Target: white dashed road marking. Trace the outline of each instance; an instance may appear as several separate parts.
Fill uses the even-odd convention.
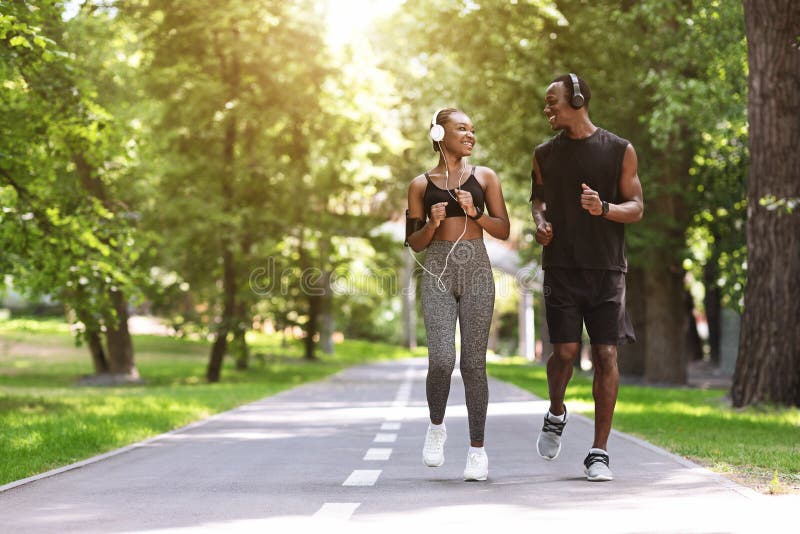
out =
[[[382,461],[389,460],[392,452],[392,448],[370,448],[367,452],[363,458],[364,461]]]
[[[391,443],[395,442],[397,438],[397,434],[393,433],[377,433],[374,439],[374,442],[383,443]]]
[[[333,519],[347,520],[360,505],[362,503],[325,503],[312,517],[316,518]]]
[[[402,421],[405,417],[404,411],[410,401],[414,375],[414,369],[410,366],[406,371],[404,381],[400,386],[385,421],[380,428],[381,432],[376,434],[373,442],[382,443],[394,443],[398,436],[396,432],[400,430]],[[314,514],[313,518],[336,519],[347,521],[355,511],[362,503],[326,503]],[[374,486],[383,470],[354,470],[342,485],[347,486]],[[393,448],[369,448],[364,456],[362,461],[389,461]]]
[[[382,471],[380,470],[354,470],[343,484],[343,486],[373,486],[376,482]]]

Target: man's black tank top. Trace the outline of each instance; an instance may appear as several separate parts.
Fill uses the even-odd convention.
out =
[[[600,199],[613,203],[621,203],[618,186],[625,152],[629,142],[599,127],[591,136],[581,139],[570,139],[563,130],[548,141],[536,147],[534,153],[542,175],[547,220],[553,226],[553,240],[543,249],[542,268],[555,267],[611,270],[627,272],[627,263],[623,224],[610,221],[600,216],[594,216],[582,208],[580,201],[583,182],[599,193]]]
[[[424,194],[424,207],[426,215],[430,218],[430,211],[432,206],[440,202],[448,202],[445,210],[446,218],[464,216],[464,211],[453,197],[456,197],[456,188],[450,189],[442,189],[435,185],[426,171],[425,176],[428,182]],[[472,195],[474,205],[480,212],[484,207],[484,192],[474,174],[476,167],[472,167],[471,172],[467,180],[461,185],[461,189],[470,192]]]

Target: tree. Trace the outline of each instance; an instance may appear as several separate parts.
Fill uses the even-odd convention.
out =
[[[797,140],[800,136],[800,93],[797,89],[800,81],[800,4],[791,0],[744,0],[749,62],[749,91],[748,114],[750,129],[750,165],[748,191],[749,212],[747,222],[748,273],[738,357],[731,394],[735,407],[764,402],[800,406],[800,331],[797,327],[800,310],[800,183],[798,176],[800,161]]]
[[[118,194],[117,183],[124,176],[125,144],[129,140],[112,115],[98,102],[96,90],[83,58],[71,58],[67,35],[70,31],[90,35],[75,23],[64,21],[61,3],[49,1],[31,5],[27,2],[2,3],[0,25],[3,89],[0,152],[0,194],[10,219],[1,232],[6,272],[15,276],[15,284],[35,294],[50,294],[71,309],[83,328],[82,336],[89,346],[96,372],[137,378],[132,342],[127,327],[127,296],[136,290],[142,271],[137,263],[143,249],[134,237],[135,225],[130,209]]]
[[[389,177],[379,169],[384,135],[373,135],[381,116],[379,81],[332,55],[324,43],[319,4],[309,1],[279,2],[261,1],[210,6],[205,2],[125,1],[122,14],[139,25],[147,53],[148,98],[159,103],[160,113],[152,132],[157,140],[149,159],[159,161],[151,170],[159,201],[145,217],[150,228],[163,229],[162,266],[186,282],[199,306],[208,306],[203,318],[214,337],[207,373],[209,381],[218,381],[224,355],[231,349],[240,368],[246,367],[247,348],[244,335],[255,321],[302,327],[305,332],[305,355],[314,360],[318,332],[333,329],[330,275],[352,259],[335,252],[342,248],[334,241],[342,236],[367,237],[369,229],[379,223],[370,200]]]

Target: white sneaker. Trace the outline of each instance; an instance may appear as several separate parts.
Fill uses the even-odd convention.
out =
[[[596,448],[591,448],[587,456],[584,461],[585,469],[584,471],[589,481],[609,481],[613,480],[613,474],[609,467],[609,457],[605,450]]]
[[[483,481],[487,479],[488,473],[488,457],[484,449],[480,447],[480,452],[474,452],[472,449],[468,454],[466,465],[463,475],[465,481]]]
[[[537,449],[540,456],[547,460],[553,460],[559,455],[561,448],[561,437],[568,418],[565,406],[564,419],[562,422],[554,421],[548,418],[549,411],[545,414],[543,426],[537,440]]]
[[[444,462],[444,445],[447,435],[444,425],[442,425],[440,429],[436,429],[429,426],[426,435],[423,451],[423,463],[429,467],[440,467]]]

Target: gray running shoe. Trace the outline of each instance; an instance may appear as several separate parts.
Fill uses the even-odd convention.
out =
[[[543,426],[537,440],[537,449],[540,456],[547,460],[553,460],[559,455],[561,448],[561,437],[568,419],[566,407],[565,405],[564,419],[563,422],[551,421],[545,413]]]
[[[607,453],[601,449],[592,448],[584,461],[585,471],[588,481],[609,481],[613,480],[613,474],[609,467],[609,457]]]

